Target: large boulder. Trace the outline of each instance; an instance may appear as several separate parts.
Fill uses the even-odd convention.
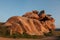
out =
[[[42,13],[42,16],[40,16],[41,14],[38,15],[38,12],[35,10],[36,11],[28,12],[22,16],[13,16],[13,17],[11,17],[6,22],[4,25],[7,26],[10,32],[10,35],[14,34],[15,33],[23,34],[24,32],[27,33],[28,35],[44,35],[44,33],[49,33],[50,32],[50,30],[54,30],[55,29],[55,26],[54,26],[54,19],[51,17],[50,16],[47,16],[45,15],[44,11],[41,12],[39,12]],[[46,17],[47,19],[45,19]],[[44,16],[43,15],[44,15]],[[48,20],[47,19],[48,19]]]

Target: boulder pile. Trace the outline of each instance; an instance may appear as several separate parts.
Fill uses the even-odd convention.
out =
[[[54,21],[55,22],[54,18],[50,16],[52,15],[49,14],[47,15],[44,10],[40,11],[40,12],[36,10],[31,11],[33,12],[28,12],[21,16],[15,16],[11,17],[6,21],[4,25],[7,26],[8,30],[9,30],[10,34],[11,35],[15,33],[24,34],[22,33],[27,33],[29,35],[44,35],[44,33],[47,33],[52,32],[50,31],[55,29]]]

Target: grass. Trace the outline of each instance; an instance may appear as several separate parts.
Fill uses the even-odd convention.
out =
[[[60,36],[60,31],[56,31],[52,34],[54,34],[54,36]]]

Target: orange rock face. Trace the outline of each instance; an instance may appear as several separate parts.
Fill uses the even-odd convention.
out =
[[[11,35],[17,32],[21,34],[25,33],[24,32],[30,35],[44,35],[44,33],[49,33],[51,31],[49,30],[54,30],[55,28],[54,21],[55,21],[52,17],[45,15],[44,15],[46,13],[41,12],[39,13],[42,13],[42,15],[43,15],[45,16],[43,17],[41,16],[40,18],[40,16],[41,14],[38,14],[38,12],[35,10],[36,11],[28,12],[22,16],[14,16],[8,19],[4,25],[8,27],[10,31],[10,35]],[[45,18],[46,18],[46,19],[45,20]]]

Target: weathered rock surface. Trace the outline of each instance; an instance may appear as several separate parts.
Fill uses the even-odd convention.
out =
[[[14,16],[8,19],[4,25],[7,26],[10,31],[10,35],[11,35],[17,32],[21,34],[25,33],[24,32],[28,34],[29,35],[44,35],[44,33],[49,33],[50,31],[55,29],[55,25],[54,24],[55,20],[51,17],[47,15],[46,15],[44,11],[41,11],[39,15],[38,12],[39,11],[34,10],[36,11],[28,12],[22,16]]]

